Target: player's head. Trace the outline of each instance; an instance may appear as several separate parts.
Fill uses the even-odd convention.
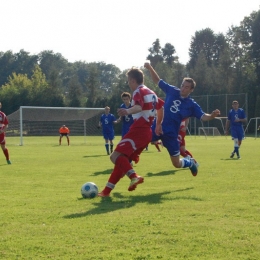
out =
[[[110,107],[107,106],[103,109],[105,110],[105,114],[108,114],[110,111]]]
[[[232,103],[233,110],[234,108],[235,110],[238,109],[239,105],[238,101],[234,100]]]
[[[143,72],[140,69],[133,67],[126,73],[127,79],[128,77],[128,81],[129,87],[133,90],[134,90],[140,85],[144,83],[144,76]]]
[[[196,82],[191,78],[186,78],[188,77],[184,78],[182,84],[181,83],[180,93],[182,97],[186,97],[190,95],[191,92],[193,92],[195,87],[196,87]]]
[[[124,104],[128,105],[130,102],[131,98],[131,94],[127,92],[123,92],[121,95],[121,98],[124,103]]]
[[[65,125],[61,126],[64,128],[67,126]]]

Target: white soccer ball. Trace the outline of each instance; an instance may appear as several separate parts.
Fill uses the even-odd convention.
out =
[[[81,188],[81,193],[83,198],[93,198],[97,196],[98,192],[98,188],[96,184],[92,182],[88,182],[84,184],[83,185]]]

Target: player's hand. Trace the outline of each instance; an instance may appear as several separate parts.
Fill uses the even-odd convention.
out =
[[[117,112],[119,116],[123,116],[128,115],[128,113],[127,109],[121,108],[120,107],[117,111]]]
[[[211,117],[214,118],[220,115],[220,110],[217,109],[215,110],[211,113]]]
[[[156,124],[155,133],[158,137],[159,136],[163,134],[162,127],[162,125],[160,124]]]
[[[144,63],[144,67],[148,69],[149,69],[149,68],[151,65],[149,61],[147,61]]]

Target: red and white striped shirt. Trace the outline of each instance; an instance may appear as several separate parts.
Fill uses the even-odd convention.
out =
[[[156,110],[161,108],[162,107],[162,103],[158,101],[158,98],[154,91],[153,91],[144,85],[140,85],[133,93],[132,97],[131,106],[138,105],[142,106],[142,111],[132,115],[134,120],[132,127],[151,127],[151,126],[156,115]]]

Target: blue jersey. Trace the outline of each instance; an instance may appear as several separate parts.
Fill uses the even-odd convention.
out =
[[[166,96],[164,106],[164,116],[162,125],[162,129],[164,134],[169,135],[177,139],[181,122],[184,119],[191,117],[195,117],[199,119],[205,114],[202,110],[200,106],[190,97],[182,98],[180,95],[180,89],[174,86],[170,85],[162,80],[160,80],[158,84],[161,89],[166,93]]]
[[[235,122],[236,119],[245,119],[246,117],[244,110],[240,108],[239,107],[237,111],[236,111],[233,109],[230,110],[228,116],[228,120],[230,121],[231,125],[231,127],[242,126],[243,123],[241,121],[239,122]]]
[[[130,127],[133,123],[134,122],[133,119],[132,115],[126,115],[121,117],[122,123],[122,137],[128,132]],[[127,107],[124,103],[122,104],[121,104],[120,108],[124,108],[126,109],[131,108],[131,103],[129,107]]]
[[[114,123],[112,122],[116,121],[116,119],[114,115],[109,113],[109,114],[105,115],[107,114],[102,114],[100,119],[101,125],[102,123],[102,128],[103,134],[107,134],[114,133],[114,126],[113,128]]]
[[[243,123],[241,121],[237,122],[234,121],[237,119],[245,119],[246,117],[244,110],[240,108],[239,107],[237,111],[236,111],[233,109],[230,110],[228,116],[228,120],[230,121],[231,127],[231,133],[232,137],[238,139],[238,140],[242,140],[244,137]]]

